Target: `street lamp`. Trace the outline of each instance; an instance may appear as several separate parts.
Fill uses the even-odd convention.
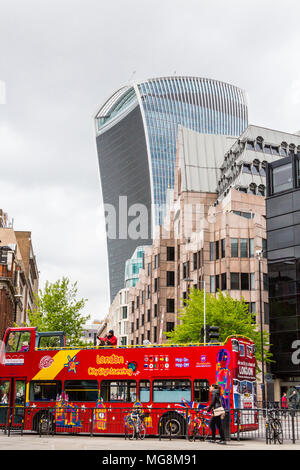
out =
[[[260,324],[261,346],[261,353],[262,357],[261,361],[262,365],[262,389],[263,409],[265,406],[266,397],[265,390],[265,382],[264,363],[264,359],[263,338],[263,325],[262,304],[262,299],[261,278],[261,259],[263,251],[262,250],[258,250],[257,249],[256,254],[258,260],[259,270],[259,285],[260,307]]]

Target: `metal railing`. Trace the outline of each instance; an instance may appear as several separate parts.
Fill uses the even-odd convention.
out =
[[[97,408],[86,408],[68,404],[64,407],[47,408],[27,407],[0,407],[0,428],[9,436],[14,433],[36,433],[41,436],[58,434],[98,436],[111,435],[125,436],[129,434],[131,425],[129,418],[134,408],[113,408],[106,404]],[[228,409],[222,423],[225,432],[226,440],[262,440],[268,443],[272,442],[270,431],[272,427],[272,420],[276,419],[280,430],[280,440],[285,443],[300,443],[300,409],[258,408],[256,409]],[[189,439],[193,429],[193,424],[199,410],[195,409],[175,407],[165,408],[144,408],[145,437],[153,436],[158,438],[171,440],[181,438]],[[206,424],[207,428],[206,438],[211,439],[209,424],[210,416],[207,416]]]

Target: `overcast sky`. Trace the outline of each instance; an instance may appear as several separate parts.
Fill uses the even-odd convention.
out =
[[[93,118],[101,104],[117,89],[133,77],[139,79],[170,75],[193,75],[226,81],[245,89],[248,93],[250,123],[289,132],[300,130],[300,30],[299,25],[300,3],[296,0],[108,0],[0,0],[0,79],[6,84],[6,103],[0,105],[0,205],[14,220],[15,230],[30,230],[39,269],[42,289],[46,279],[52,282],[66,275],[73,282],[78,281],[80,296],[89,299],[84,313],[90,313],[93,319],[104,317],[109,307],[105,227],[96,148]]]

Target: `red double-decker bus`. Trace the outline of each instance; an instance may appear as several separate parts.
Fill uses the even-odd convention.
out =
[[[216,383],[221,386],[221,397],[224,408],[230,410],[256,410],[256,367],[254,343],[246,337],[229,337],[224,344],[190,345],[165,345],[93,347],[80,348],[66,347],[64,332],[41,333],[35,328],[9,328],[5,333],[0,356],[0,427],[7,426],[8,420],[11,427],[38,431],[41,421],[56,432],[67,431],[102,433],[125,433],[126,416],[133,407],[140,406],[146,413],[147,434],[156,434],[166,431],[178,436],[184,434],[189,413],[208,406],[210,399],[209,385]],[[241,432],[257,428],[255,413],[238,413],[238,422],[235,417],[237,413],[233,411],[231,415],[231,433],[236,432],[238,425]]]

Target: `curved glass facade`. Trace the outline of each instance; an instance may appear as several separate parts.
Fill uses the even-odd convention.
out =
[[[241,90],[231,85],[213,80],[189,77],[170,77],[145,81],[137,85],[143,108],[150,149],[152,169],[154,204],[161,206],[165,204],[166,198],[166,189],[174,187],[174,172],[176,157],[176,145],[178,124],[201,133],[210,134],[220,134],[234,136],[238,136],[248,127],[248,114],[245,93]],[[160,224],[162,220],[158,219],[158,211],[156,211],[156,222]]]
[[[135,287],[139,279],[139,273],[140,269],[144,268],[144,257],[145,247],[143,246],[139,246],[135,251],[130,259],[126,261],[125,268],[125,286],[126,288],[131,287]]]
[[[155,211],[149,210],[149,218],[153,216],[155,224],[161,224],[164,216],[167,190],[174,188],[174,177],[178,124],[201,133],[239,136],[248,127],[248,112],[246,96],[244,91],[232,85],[209,79],[193,77],[174,77],[156,78],[133,83],[118,90],[103,105],[96,116],[96,130],[100,172],[104,203],[115,204],[118,195],[130,195],[130,201],[135,199],[135,203],[145,203],[145,197],[150,199],[145,206],[155,205]],[[151,244],[151,235],[148,240],[135,240],[135,246]],[[118,271],[124,273],[124,255],[119,260],[120,265]],[[139,160],[136,145],[136,135],[141,151]],[[133,240],[128,240],[127,254],[133,244]],[[122,167],[122,177],[114,176],[119,174],[118,164]],[[115,283],[120,289],[124,287],[124,279],[123,284]],[[122,192],[118,184],[121,180]],[[118,216],[119,207],[115,205]],[[126,259],[131,257],[133,250]],[[110,247],[115,244],[109,243]],[[148,181],[150,185],[149,193]]]

